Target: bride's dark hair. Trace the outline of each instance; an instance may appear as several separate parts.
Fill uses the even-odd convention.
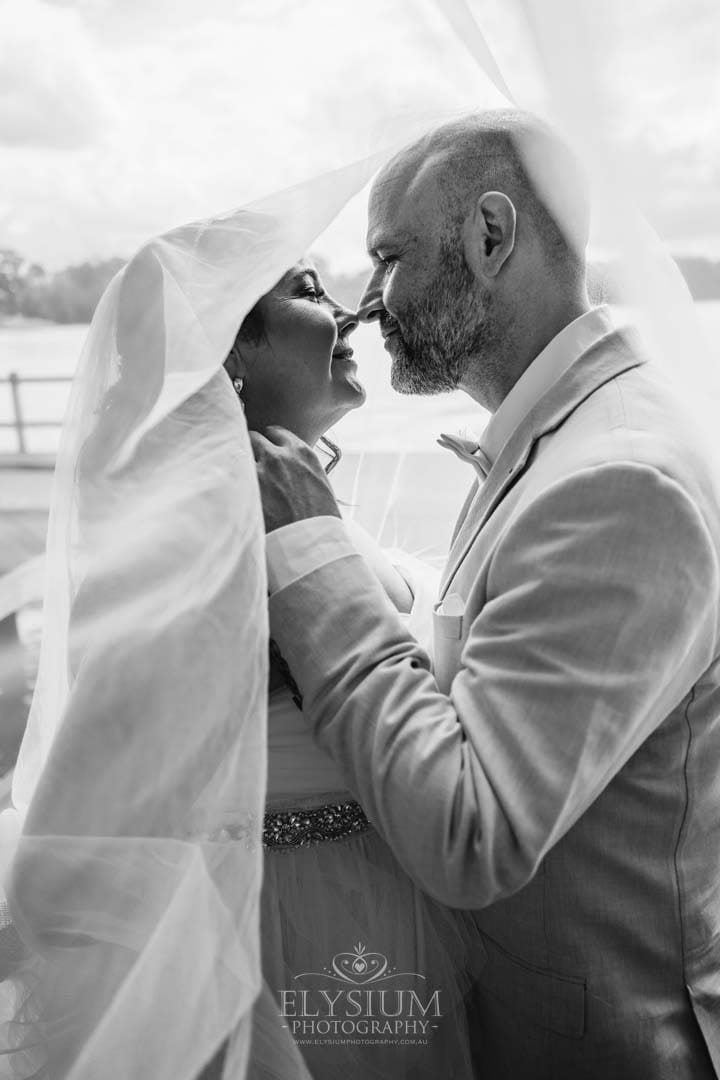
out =
[[[239,341],[245,340],[254,344],[258,344],[265,336],[265,323],[261,307],[261,298],[248,313],[245,317],[237,333],[234,345]]]

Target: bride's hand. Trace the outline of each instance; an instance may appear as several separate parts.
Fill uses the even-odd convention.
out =
[[[251,430],[250,437],[256,462],[264,513],[266,532],[271,532],[293,522],[319,516],[341,516],[334,496],[321,465],[312,449],[298,437],[282,427],[271,426],[262,434]]]

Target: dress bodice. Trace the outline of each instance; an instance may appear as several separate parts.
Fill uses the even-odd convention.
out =
[[[331,793],[347,793],[347,787],[339,768],[328,754],[316,744],[306,721],[292,699],[290,692],[283,687],[270,693],[268,708],[268,763],[267,806],[278,805],[295,796],[309,799],[317,795]]]

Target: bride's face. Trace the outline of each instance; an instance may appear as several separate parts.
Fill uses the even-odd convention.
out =
[[[241,331],[236,344],[238,374],[244,377],[243,398],[248,426],[260,431],[272,423],[284,426],[312,444],[347,412],[363,404],[366,393],[356,377],[356,366],[347,340],[358,324],[356,314],[327,295],[313,264],[304,259],[288,271],[271,291],[261,299]]]

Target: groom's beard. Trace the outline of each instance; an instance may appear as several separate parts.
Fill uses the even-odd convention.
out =
[[[483,360],[491,365],[497,350],[498,336],[491,295],[478,291],[478,284],[456,243],[443,244],[440,273],[421,299],[407,307],[403,314],[403,322],[394,335],[391,381],[392,388],[401,393],[429,395],[456,390],[471,363]]]

